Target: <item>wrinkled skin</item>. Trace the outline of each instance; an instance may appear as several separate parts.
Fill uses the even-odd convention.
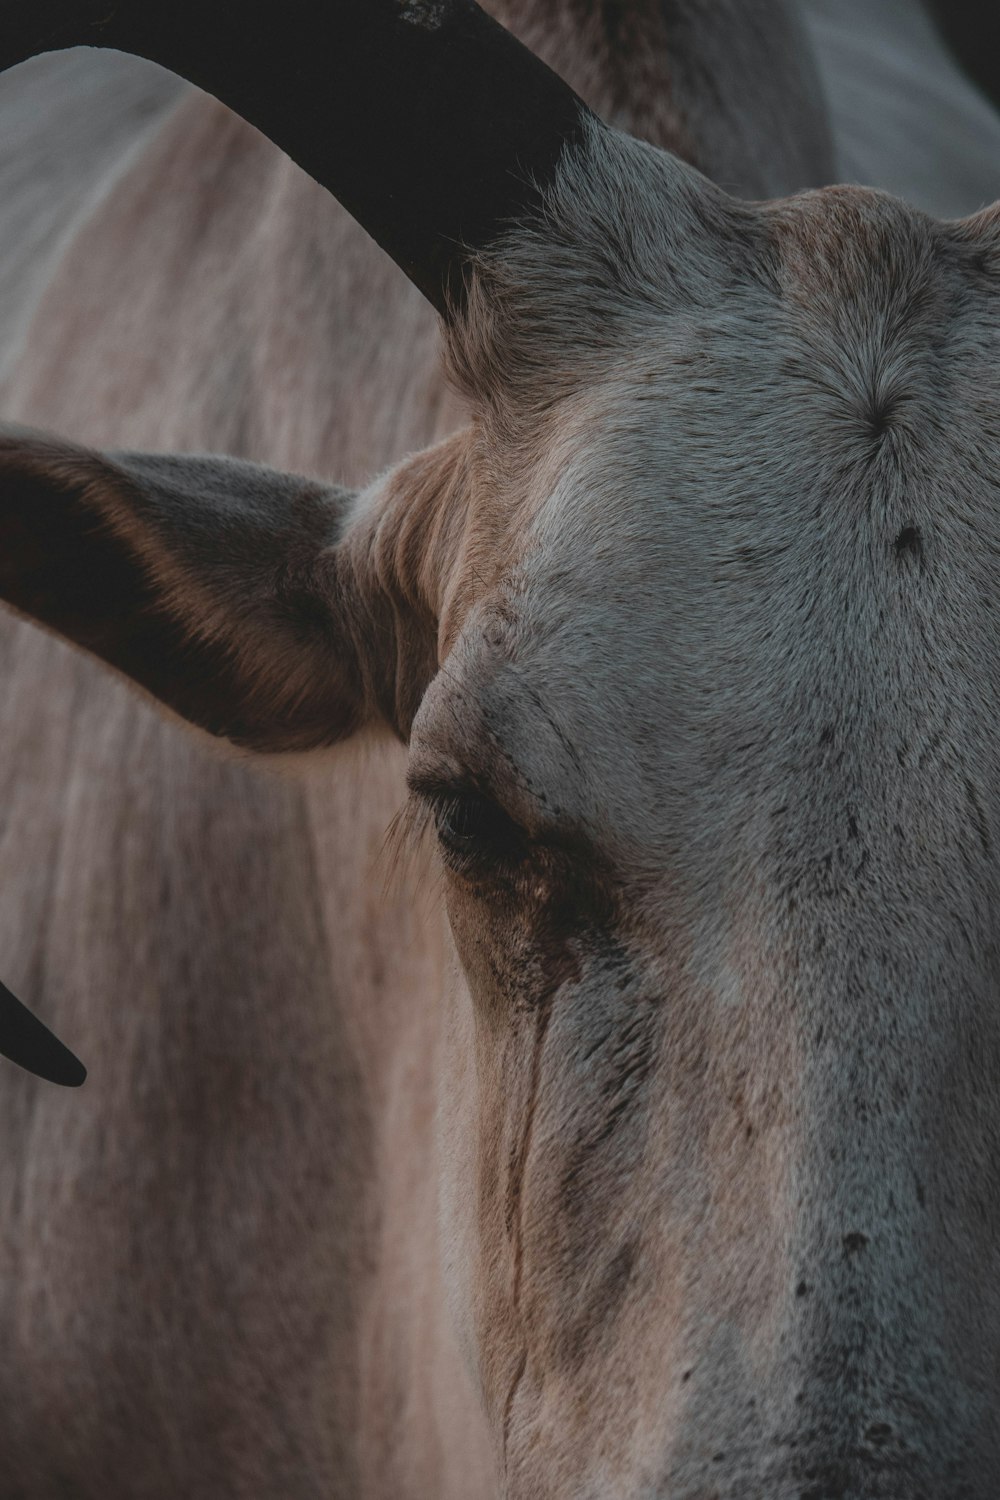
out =
[[[320,513],[320,587],[303,619],[337,646],[328,727],[383,721],[407,741],[412,819],[436,823],[442,891],[453,943],[448,990],[428,1000],[396,953],[396,1011],[369,979],[327,1005],[328,949],[356,911],[327,897],[326,929],[295,945],[301,906],[291,896],[266,966],[236,948],[247,982],[270,981],[230,1023],[260,1068],[252,1027],[280,988],[331,1019],[322,1055],[304,1022],[278,1069],[226,1097],[219,1137],[262,1168],[266,1226],[295,1204],[290,1239],[254,1243],[254,1201],[204,1190],[235,1240],[250,1304],[282,1269],[274,1329],[177,1397],[221,1414],[197,1442],[216,1466],[209,1493],[486,1494],[518,1500],[992,1500],[1000,1485],[995,1108],[1000,1089],[994,920],[998,792],[992,753],[996,702],[997,246],[995,215],[948,227],[875,193],[840,188],[757,207],[736,204],[673,159],[610,135],[565,164],[544,232],[522,233],[481,263],[466,322],[452,330],[448,355],[471,426],[354,495],[225,466],[201,492],[258,516]],[[122,459],[146,506],[158,475],[174,476],[155,537],[143,535],[115,471],[15,440],[3,463],[131,536],[144,565],[174,568],[199,515],[196,463]],[[144,1486],[189,1494],[181,1425],[143,1460]],[[307,418],[292,404],[271,432],[289,467],[335,471],[306,441]],[[203,1288],[180,1307],[204,1317],[212,1356],[224,1345],[210,1319],[242,1304],[208,1260]],[[259,856],[236,770],[226,767],[213,791]],[[355,823],[318,840],[320,875],[343,881]],[[171,573],[173,608],[203,626],[207,580]],[[108,1378],[120,1379],[123,1344],[169,1373],[192,1362],[119,1336]],[[38,358],[34,389],[55,408],[74,377]],[[313,1430],[293,1425],[321,1386],[338,1420]],[[289,1402],[267,1431],[256,1359]],[[172,1147],[195,1139],[211,1106],[192,1098]],[[316,1261],[305,1296],[296,1252],[306,1228]],[[312,1307],[335,1309],[302,1365]],[[176,1297],[173,1279],[143,1284],[158,1312]],[[260,794],[280,832],[300,809]],[[362,1088],[343,1060],[345,1037],[357,1046]],[[337,1155],[340,1126],[354,1153],[350,1176]],[[138,1257],[154,1273],[163,1232]],[[351,1113],[382,1109],[381,1132]],[[235,1147],[223,1122],[241,1108]],[[338,1088],[321,1088],[336,1055]],[[280,1050],[283,1027],[258,1032]]]
[[[994,717],[1000,689],[997,334],[996,214],[950,228],[868,192],[836,189],[691,231],[679,292],[628,306],[625,356],[571,395],[544,435],[518,431],[519,484],[534,517],[461,627],[413,725],[410,778],[442,826],[448,912],[464,974],[453,995],[452,1061],[443,1109],[455,1306],[482,1383],[512,1497],[991,1496],[1000,1482],[1000,1296],[997,1291],[1000,1029],[995,921],[998,796]],[[455,815],[472,789],[493,799],[517,827],[478,812]],[[555,327],[560,290],[550,283],[532,301]]]

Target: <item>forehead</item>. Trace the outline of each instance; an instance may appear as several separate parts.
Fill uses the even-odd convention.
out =
[[[817,194],[771,210],[773,257],[761,278],[706,304],[637,317],[627,354],[559,414],[559,424],[529,480],[537,489],[532,522],[498,590],[470,615],[449,661],[449,683],[465,696],[450,733],[461,754],[491,754],[551,807],[662,856],[680,841],[717,840],[734,818],[751,819],[766,798],[786,799],[797,769],[813,766],[824,733],[891,754],[920,735],[957,679],[995,702],[996,631],[991,600],[1000,581],[998,312],[986,250],[974,233],[938,225],[872,193]],[[871,774],[849,747],[842,774]],[[987,733],[971,711],[963,734]]]

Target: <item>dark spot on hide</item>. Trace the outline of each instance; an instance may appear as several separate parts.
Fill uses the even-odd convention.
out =
[[[869,1241],[867,1236],[860,1232],[850,1232],[844,1236],[842,1241],[845,1259],[849,1259],[857,1255],[867,1248]]]
[[[924,559],[922,537],[918,527],[909,525],[902,528],[895,540],[893,545],[896,558],[902,562],[908,560],[917,563],[922,563]]]

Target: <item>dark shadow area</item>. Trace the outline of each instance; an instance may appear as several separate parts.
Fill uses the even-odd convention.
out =
[[[993,0],[927,0],[927,9],[942,36],[969,77],[984,91],[995,107],[1000,108],[1000,6]]]

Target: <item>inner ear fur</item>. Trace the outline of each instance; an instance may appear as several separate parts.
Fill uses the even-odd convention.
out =
[[[447,649],[447,624],[453,613],[473,526],[475,435],[470,428],[402,462],[360,496],[357,515],[342,544],[342,564],[358,605],[356,616],[371,641],[391,641],[391,651],[363,648],[358,657],[372,670],[365,680],[366,691],[384,719],[406,740],[419,704]]]
[[[454,549],[465,446],[455,440],[418,455],[361,493],[229,458],[128,453],[105,455],[34,431],[7,428],[0,435],[0,599],[25,616],[96,656],[183,719],[242,748],[271,752],[313,750],[336,742],[379,717],[405,738],[424,690],[437,668],[437,625],[442,573]]]

